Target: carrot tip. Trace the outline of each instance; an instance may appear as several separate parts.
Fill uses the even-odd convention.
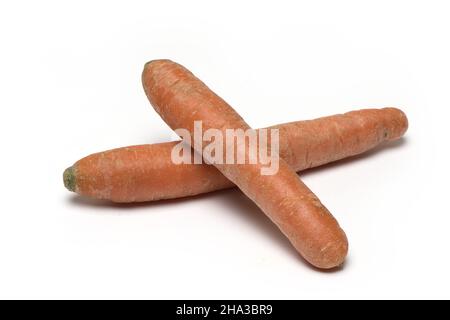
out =
[[[64,186],[70,191],[75,192],[76,182],[74,171],[73,167],[69,167],[64,171],[63,176]]]
[[[153,59],[155,60],[151,60],[145,63],[144,68],[145,69],[151,64],[156,63],[167,62],[171,62],[171,60],[167,59]]]
[[[144,69],[151,64],[155,62],[160,61],[161,60],[151,60],[147,62],[146,62],[144,66]]]
[[[151,60],[147,62],[146,62],[144,66],[144,69],[150,64],[155,60]]]

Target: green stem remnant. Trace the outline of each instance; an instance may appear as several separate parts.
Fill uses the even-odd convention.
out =
[[[74,171],[73,167],[70,167],[66,169],[63,174],[63,178],[65,187],[70,191],[75,192],[76,182]]]

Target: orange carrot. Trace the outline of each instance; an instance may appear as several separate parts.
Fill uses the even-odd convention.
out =
[[[233,183],[222,175],[214,166],[205,164],[174,164],[171,160],[171,150],[178,142],[153,144],[125,147],[93,154],[78,161],[64,172],[64,184],[70,190],[84,196],[124,203],[149,201],[185,197],[233,187]],[[280,129],[280,156],[297,172],[363,153],[385,142],[398,139],[405,133],[408,123],[404,112],[394,108],[383,109],[365,109],[311,120],[294,122],[271,127]]]
[[[348,242],[345,234],[336,220],[315,195],[298,177],[295,172],[283,159],[279,159],[278,171],[272,175],[261,175],[264,165],[260,162],[253,164],[249,163],[241,164],[213,164],[219,171],[236,185],[261,208],[264,213],[274,222],[290,241],[299,253],[310,263],[319,268],[328,269],[336,267],[343,263],[348,251]],[[202,125],[205,130],[218,129],[226,136],[226,129],[234,129],[247,130],[251,129],[235,110],[184,67],[169,60],[155,60],[146,64],[142,75],[143,85],[148,98],[155,109],[165,122],[173,129],[184,128],[194,135],[195,121],[202,121]],[[202,145],[193,144],[192,147],[199,153],[204,155]],[[167,174],[166,179],[174,178]],[[258,149],[265,148],[261,144]]]

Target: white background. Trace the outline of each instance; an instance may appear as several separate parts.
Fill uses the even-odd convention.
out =
[[[449,181],[450,43],[450,8],[447,1],[254,1],[122,1],[5,1],[0,4],[0,128],[2,148],[0,163],[0,298],[327,298],[449,298],[450,238]],[[319,272],[305,264],[267,218],[236,189],[189,199],[122,207],[83,199],[63,189],[62,171],[80,158],[91,153],[125,145],[168,141],[175,137],[147,102],[139,79],[145,61],[168,57],[188,67],[239,111],[252,126],[257,127],[345,112],[360,108],[398,106],[409,116],[410,128],[404,139],[361,157],[304,173],[303,179],[337,217],[350,239],[350,253],[343,271]]]

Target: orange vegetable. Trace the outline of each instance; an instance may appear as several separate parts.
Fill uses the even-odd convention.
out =
[[[183,164],[175,165],[171,160],[171,150],[178,142],[163,143],[124,147],[93,154],[79,160],[64,172],[64,184],[69,190],[84,196],[124,203],[150,201],[186,197],[236,186],[218,171],[214,166],[205,164]],[[280,156],[297,172],[363,153],[385,142],[400,138],[407,129],[407,118],[401,110],[392,108],[366,109],[310,120],[288,123],[271,127],[280,129]]]
[[[299,253],[309,262],[316,267],[326,269],[337,267],[343,263],[348,251],[348,242],[345,234],[336,220],[313,193],[298,177],[295,172],[284,160],[280,158],[278,170],[274,175],[261,175],[264,165],[260,162],[253,164],[213,164],[222,174],[236,185],[261,208],[264,213],[274,222],[290,241]],[[250,130],[250,126],[245,122],[235,110],[184,67],[169,60],[155,60],[146,64],[142,75],[143,85],[148,98],[155,109],[165,122],[173,129],[185,128],[194,136],[195,121],[202,121],[202,125],[205,130],[219,129],[225,137],[227,129]],[[198,153],[203,154],[203,145],[191,145]],[[173,179],[171,175],[165,175],[165,179]],[[265,146],[258,145],[259,150]]]

